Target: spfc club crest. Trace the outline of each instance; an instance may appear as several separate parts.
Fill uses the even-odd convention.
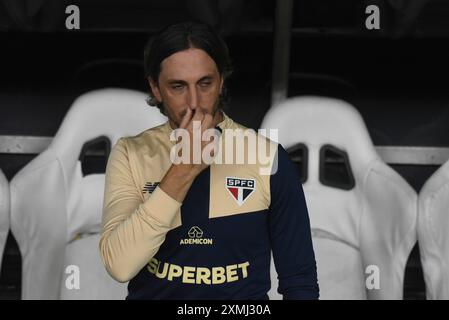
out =
[[[256,183],[254,179],[247,179],[232,177],[226,177],[226,187],[229,192],[236,201],[239,206],[240,206],[246,201],[256,188]]]

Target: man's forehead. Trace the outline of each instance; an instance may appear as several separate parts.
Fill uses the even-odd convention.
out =
[[[161,70],[160,77],[173,80],[190,80],[199,79],[208,76],[213,76],[217,74],[218,70],[215,62],[204,50],[193,48],[189,48],[189,49],[177,52],[164,59],[161,64]]]

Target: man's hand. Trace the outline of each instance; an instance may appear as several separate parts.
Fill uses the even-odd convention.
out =
[[[202,153],[205,147],[214,142],[210,141],[202,141],[201,137],[206,130],[214,128],[214,120],[212,115],[203,113],[200,109],[195,109],[193,112],[189,107],[179,126],[180,129],[185,129],[188,133],[189,141],[183,141],[183,147],[188,147],[190,152],[190,158],[188,163],[173,164],[169,169],[159,185],[160,188],[171,197],[179,202],[183,202],[184,199],[194,179],[205,169],[210,165],[202,160]],[[195,150],[193,138],[194,136],[194,130],[199,130],[196,134],[200,137],[201,141],[199,150]],[[194,163],[194,157],[201,160],[200,163]],[[193,126],[200,124],[200,128]]]
[[[206,130],[213,129],[214,127],[214,120],[212,115],[203,113],[200,109],[196,109],[193,111],[188,109],[180,124],[179,128],[184,130],[188,133],[189,141],[182,141],[181,145],[182,147],[180,156],[182,157],[182,150],[188,149],[190,156],[187,163],[179,164],[180,168],[198,174],[203,170],[208,167],[209,164],[205,163],[202,158],[203,152],[206,146],[212,143],[211,141],[203,141],[201,138]],[[197,141],[193,141],[194,137],[200,138],[200,145]]]

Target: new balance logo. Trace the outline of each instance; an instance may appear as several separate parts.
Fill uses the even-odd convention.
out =
[[[161,182],[147,182],[144,187],[142,191],[142,193],[146,193],[150,194],[153,193],[153,192],[159,184]]]

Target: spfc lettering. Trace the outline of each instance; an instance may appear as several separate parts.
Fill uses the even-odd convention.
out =
[[[226,177],[226,188],[237,203],[240,206],[246,201],[256,188],[256,183],[254,179],[245,179],[233,177]]]

